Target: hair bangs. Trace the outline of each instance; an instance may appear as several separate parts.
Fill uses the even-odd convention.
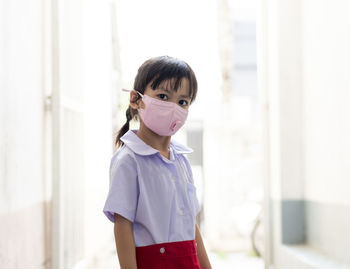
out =
[[[153,90],[163,85],[169,90],[173,90],[177,91],[181,84],[183,78],[187,78],[189,82],[189,93],[191,98],[191,102],[193,102],[196,96],[197,88],[197,83],[195,75],[193,71],[189,65],[185,62],[176,58],[171,57],[167,56],[162,56],[148,59],[140,68],[135,80],[134,89],[139,90],[142,94],[150,82]]]

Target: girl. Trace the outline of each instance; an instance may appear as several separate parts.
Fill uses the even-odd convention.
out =
[[[188,64],[181,60],[166,56],[150,58],[140,67],[134,82],[134,90],[130,91],[130,105],[126,112],[126,122],[119,132],[115,144],[120,147],[111,159],[110,168],[110,187],[103,211],[110,221],[114,222],[114,230],[117,251],[121,268],[156,269],[161,268],[176,269],[186,269],[211,268],[198,226],[195,222],[196,216],[199,212],[199,206],[193,181],[191,168],[187,159],[184,154],[191,153],[191,149],[171,139],[172,135],[176,133],[186,121],[190,104],[195,100],[197,89],[197,81],[194,73]],[[129,130],[129,123],[134,117],[140,120],[139,130]]]

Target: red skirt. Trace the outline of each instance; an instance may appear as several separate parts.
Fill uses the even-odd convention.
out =
[[[136,252],[137,268],[140,269],[201,269],[201,268],[197,254],[196,240],[189,240],[187,241],[169,242],[165,243],[155,244],[147,246],[136,247]]]

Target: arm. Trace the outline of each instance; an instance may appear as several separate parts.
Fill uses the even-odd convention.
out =
[[[195,235],[195,239],[197,243],[197,250],[198,256],[200,263],[202,269],[210,269],[212,268],[208,257],[206,252],[205,248],[200,232],[198,225],[199,224],[195,224],[196,228]]]
[[[137,269],[135,244],[133,233],[133,227],[132,222],[127,219],[116,213],[114,215],[115,224],[114,227],[114,232],[116,245],[120,266],[121,269]]]

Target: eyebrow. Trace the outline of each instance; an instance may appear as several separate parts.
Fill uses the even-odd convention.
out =
[[[168,90],[169,89],[159,87],[158,89],[157,87],[157,90],[161,90],[166,92],[170,94],[172,94],[172,91]],[[191,99],[192,98],[188,95],[181,95],[178,97],[185,98]]]

